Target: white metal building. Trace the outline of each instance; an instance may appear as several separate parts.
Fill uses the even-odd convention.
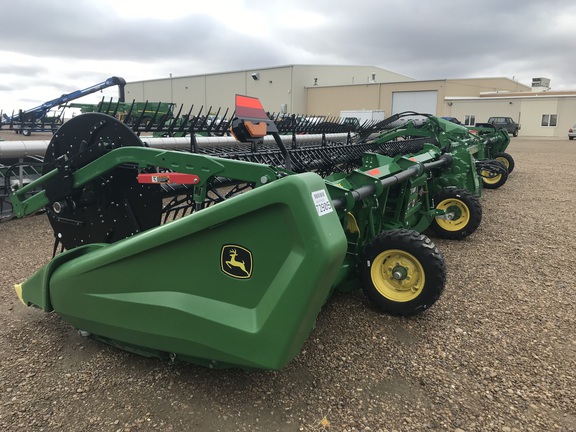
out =
[[[354,109],[377,110],[383,110],[389,115],[409,111],[439,115],[450,115],[445,113],[445,97],[475,97],[485,92],[507,92],[530,91],[529,87],[507,78],[474,78],[472,79],[454,79],[377,83],[353,84],[319,87],[307,87],[307,114],[322,115],[338,115],[340,111]]]
[[[576,92],[551,92],[547,78],[534,78],[531,87],[505,77],[432,80],[419,81],[407,76],[371,66],[313,65],[288,65],[282,66],[211,74],[176,77],[127,83],[126,88],[126,100],[173,102],[186,108],[194,105],[196,113],[202,106],[206,113],[216,114],[218,108],[233,110],[234,94],[241,94],[258,97],[267,111],[278,113],[292,113],[312,115],[338,116],[341,110],[383,110],[387,116],[404,111],[413,111],[457,118],[464,123],[486,122],[490,116],[509,116],[521,124],[520,136],[566,137],[567,129],[576,123]]]
[[[567,130],[576,123],[576,91],[568,92],[533,92],[501,94],[484,94],[479,97],[469,98],[446,98],[446,112],[451,116],[455,117],[468,124],[473,124],[477,122],[486,122],[490,116],[506,116],[511,117],[522,126],[518,136],[567,137]]]
[[[284,66],[201,75],[168,78],[127,83],[126,88],[126,100],[171,102],[188,107],[192,105],[199,108],[203,105],[207,110],[210,106],[234,109],[234,94],[240,94],[258,97],[267,111],[276,112],[306,114],[306,87],[333,86],[362,83],[415,81],[413,78],[376,67],[368,66],[314,65],[288,65]]]

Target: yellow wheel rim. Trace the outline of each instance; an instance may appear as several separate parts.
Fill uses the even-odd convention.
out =
[[[404,251],[395,249],[391,249],[381,253],[376,257],[372,263],[370,272],[373,285],[382,296],[392,301],[399,302],[408,302],[418,297],[424,288],[425,282],[425,274],[422,266],[419,261],[412,255]]]
[[[495,159],[503,163],[506,167],[508,169],[510,168],[510,164],[508,160],[504,157],[498,157]]]
[[[501,179],[503,174],[499,174],[495,176],[491,177],[490,176],[490,171],[486,170],[481,170],[481,174],[482,180],[485,184],[491,184],[489,185],[497,184]]]
[[[436,221],[439,227],[446,231],[458,231],[467,226],[470,221],[470,212],[468,207],[460,200],[456,198],[449,198],[440,202],[436,207],[439,210],[443,210],[448,214],[452,214],[452,219],[444,219],[437,217]]]

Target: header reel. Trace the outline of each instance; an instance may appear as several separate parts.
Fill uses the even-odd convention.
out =
[[[44,183],[45,194],[50,203],[46,208],[48,217],[57,241],[67,250],[89,243],[111,243],[159,225],[161,220],[162,210],[161,191],[157,186],[139,183],[137,175],[139,171],[138,165],[133,163],[122,164],[91,181],[78,187],[74,175],[77,170],[87,166],[112,150],[123,147],[142,147],[142,142],[129,128],[113,117],[98,113],[88,113],[77,117],[72,121],[66,122],[51,139],[44,160],[45,164],[42,173],[47,174],[57,168],[57,173]]]

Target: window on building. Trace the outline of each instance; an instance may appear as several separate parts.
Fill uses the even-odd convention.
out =
[[[543,114],[542,117],[541,126],[550,127],[556,127],[557,125],[557,119],[558,115],[556,114]]]
[[[475,115],[465,115],[464,124],[464,125],[469,126],[474,126],[475,124]]]

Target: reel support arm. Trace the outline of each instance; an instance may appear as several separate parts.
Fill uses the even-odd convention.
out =
[[[197,184],[200,188],[210,179],[218,175],[228,176],[250,182],[260,186],[276,179],[278,174],[269,167],[259,164],[211,157],[195,154],[170,151],[141,147],[122,147],[113,150],[85,166],[78,169],[72,173],[72,189],[78,189],[115,168],[125,164],[136,164],[140,170],[150,167],[166,169],[180,173],[197,175],[199,179]],[[20,217],[31,214],[54,202],[56,199],[49,200],[44,189],[26,199],[26,194],[38,187],[45,185],[48,181],[59,175],[61,171],[66,169],[66,165],[60,168],[56,168],[45,174],[40,178],[21,188],[12,192],[11,199],[16,215]],[[64,196],[57,196],[57,199],[66,199],[65,193]]]

